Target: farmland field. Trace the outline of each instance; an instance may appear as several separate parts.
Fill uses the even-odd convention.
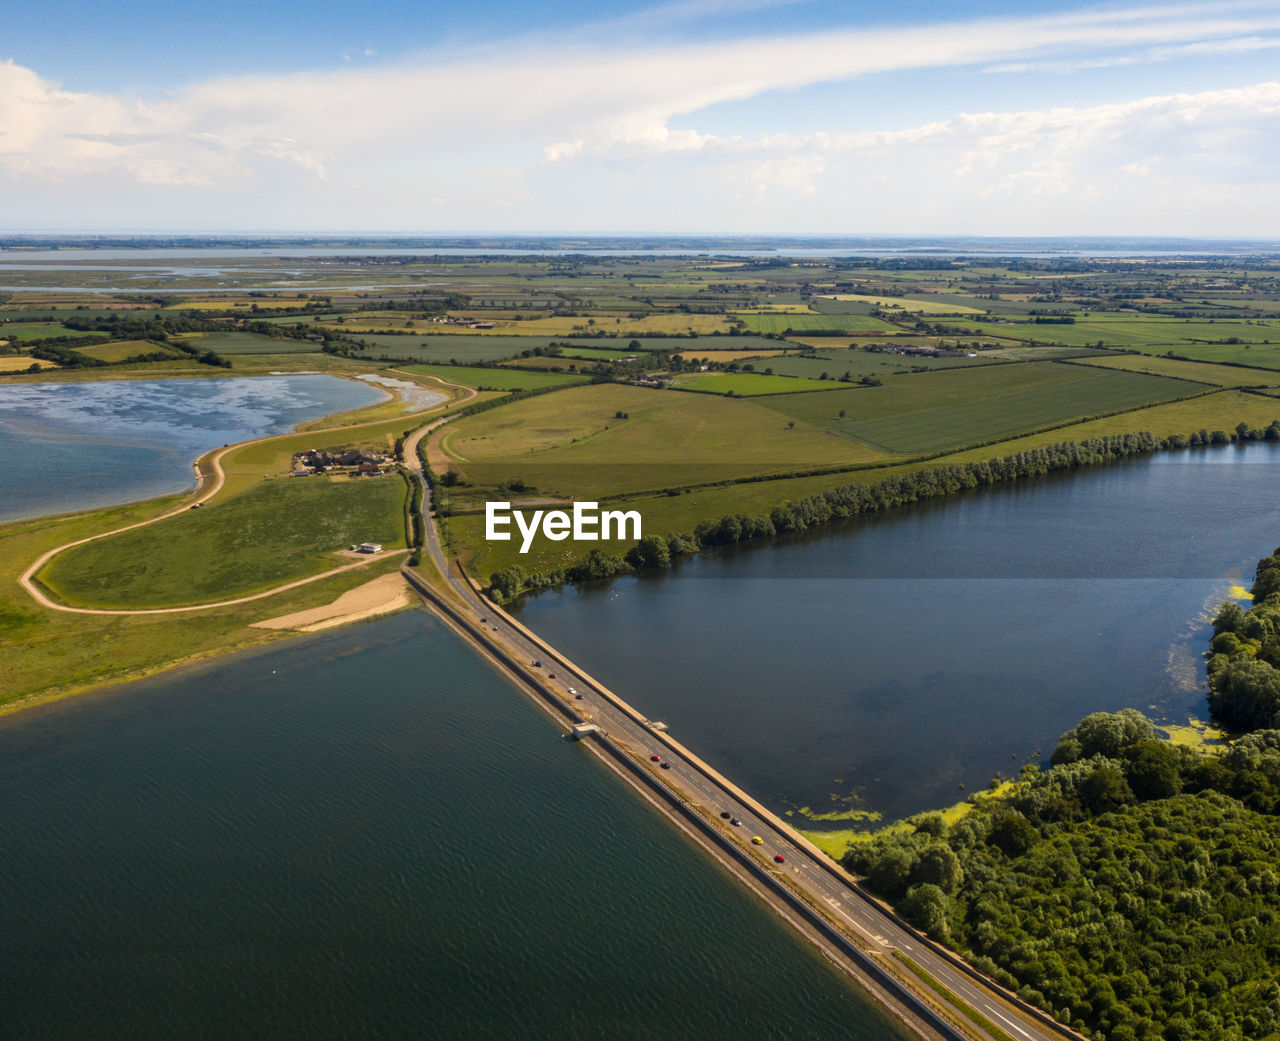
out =
[[[639,388],[614,383],[573,388],[524,400],[459,420],[444,436],[440,446],[473,484],[492,485],[519,477],[542,495],[593,497],[821,466],[850,465],[880,458],[881,452],[832,436],[802,420],[789,427],[788,419],[749,400]]]
[[[1137,348],[1145,353],[1161,355],[1169,351],[1179,357],[1201,362],[1246,366],[1257,369],[1280,370],[1280,344],[1273,344],[1233,345],[1198,345],[1183,344],[1168,348]],[[1242,375],[1248,372],[1243,368]]]
[[[860,294],[839,294],[821,299],[839,302],[849,302],[862,303],[888,311],[898,310],[932,314],[983,314],[986,310],[970,306],[944,295],[929,297],[911,297],[879,296]]]
[[[889,453],[926,453],[1013,437],[1022,432],[1204,392],[1204,385],[1140,373],[1099,370],[1051,362],[888,377],[882,387],[859,388],[817,395],[789,395],[765,400],[765,406],[836,432]],[[845,409],[846,417],[838,417],[837,409]]]
[[[833,380],[827,381],[757,373],[719,373],[710,372],[682,375],[675,378],[675,385],[678,389],[717,394],[732,394],[738,396],[755,396],[835,389],[844,385]]]
[[[39,359],[34,359],[25,355],[0,355],[0,373],[19,372],[24,372],[34,364],[41,369],[49,369],[57,367],[55,363]]]
[[[799,333],[815,330],[829,330],[835,332],[882,332],[892,334],[900,331],[896,326],[882,320],[863,315],[779,314],[742,315],[742,319],[748,331],[763,334],[783,334],[789,330]]]
[[[193,346],[225,356],[271,354],[319,353],[322,345],[314,341],[272,337],[257,333],[236,331],[232,332],[212,332],[183,334],[182,338],[191,342]]]
[[[77,546],[56,557],[40,574],[41,581],[73,604],[118,608],[158,607],[224,599],[248,594],[332,568],[345,559],[331,555],[353,543],[376,540],[388,548],[404,547],[403,504],[407,490],[402,478],[392,475],[375,478],[287,478],[261,483],[240,495],[180,514],[150,526]]]
[[[1233,321],[1224,319],[1193,321],[1161,316],[1076,319],[1075,324],[1060,324],[1025,322],[965,322],[952,329],[971,329],[975,335],[1008,337],[1074,346],[1088,346],[1100,342],[1106,346],[1143,350],[1157,346],[1161,348],[1156,354],[1173,347],[1176,353],[1182,353],[1181,348],[1194,346],[1188,341],[1209,341],[1207,347],[1218,341],[1234,337],[1247,342],[1261,343],[1268,340],[1280,344],[1280,320]],[[952,332],[963,337],[966,333]]]
[[[177,357],[186,357],[171,347],[145,340],[131,340],[129,341],[118,341],[85,347],[77,348],[76,353],[108,363],[119,362],[134,356],[161,352]]]
[[[92,337],[101,336],[100,332],[68,330],[59,323],[53,322],[7,322],[0,325],[0,339],[19,342],[66,337]]]
[[[1126,354],[1127,355],[1094,356],[1080,362],[1085,365],[1140,372],[1204,382],[1223,387],[1280,385],[1280,372],[1239,366],[1171,359],[1160,355]]]
[[[585,382],[589,377],[574,374],[524,371],[506,368],[432,365],[405,366],[404,371],[433,377],[465,387],[504,390],[523,390],[557,386],[568,386]]]

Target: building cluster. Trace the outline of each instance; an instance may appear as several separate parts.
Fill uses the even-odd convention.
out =
[[[310,450],[293,456],[292,472],[294,476],[304,476],[312,474],[343,472],[365,476],[373,476],[387,472],[395,467],[390,456],[356,448],[341,452]]]

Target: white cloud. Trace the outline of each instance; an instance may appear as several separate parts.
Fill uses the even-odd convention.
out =
[[[678,117],[696,126],[697,114],[713,104],[885,72],[963,65],[1111,61],[1120,47],[1159,61],[1194,53],[1238,53],[1277,45],[1266,33],[1280,27],[1274,3],[1236,3],[1076,11],[1062,15],[657,46],[618,46],[619,35],[597,29],[529,47],[512,46],[396,64],[354,63],[332,71],[223,78],[186,85],[160,97],[70,91],[11,61],[0,65],[0,186],[12,210],[0,209],[0,223],[12,223],[25,199],[148,199],[163,187],[175,200],[235,199],[209,219],[235,222],[246,198],[267,213],[291,213],[310,223],[385,226],[397,213],[447,210],[482,227],[486,205],[604,219],[586,209],[592,199],[617,207],[610,185],[589,182],[643,166],[657,177],[655,192],[686,186],[707,196],[690,214],[709,214],[735,198],[750,198],[762,207],[793,198],[821,207],[829,191],[862,198],[876,183],[911,185],[917,197],[909,212],[960,183],[974,195],[1024,198],[1108,192],[1104,178],[1141,162],[1154,172],[1144,179],[1125,172],[1125,182],[1199,178],[1207,183],[1257,179],[1263,156],[1274,162],[1275,85],[1075,109],[952,115],[913,127],[851,134],[838,125],[814,135],[729,138],[670,125]],[[786,0],[695,0],[652,11],[687,19],[767,6]],[[643,183],[626,201],[643,205]]]

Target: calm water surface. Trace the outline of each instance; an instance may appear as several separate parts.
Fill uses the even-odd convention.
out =
[[[1015,773],[1024,761],[1048,756],[1061,733],[1089,712],[1132,706],[1175,722],[1205,711],[1202,661],[1208,621],[1235,576],[1251,576],[1256,560],[1280,544],[1280,446],[1259,445],[1173,453],[918,506],[772,545],[703,556],[660,575],[539,596],[523,606],[520,618],[737,781],[778,810],[869,810],[893,818],[955,802],[999,772]]]
[[[429,615],[415,612],[0,720],[0,1037],[28,1039],[385,1039],[500,1038],[840,1039],[895,1041],[903,1036],[823,961],[635,797],[585,749],[562,740],[557,726]]]
[[[194,486],[191,462],[206,451],[233,442],[291,430],[301,422],[383,401],[388,395],[365,383],[316,374],[245,378],[134,380],[74,383],[45,383],[0,387],[0,523],[39,515],[118,504],[175,492]]]

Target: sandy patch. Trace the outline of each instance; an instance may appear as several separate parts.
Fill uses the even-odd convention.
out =
[[[374,579],[343,594],[330,604],[254,623],[253,627],[278,630],[287,629],[310,632],[394,611],[409,606],[413,602],[408,585],[399,573],[391,573]]]

